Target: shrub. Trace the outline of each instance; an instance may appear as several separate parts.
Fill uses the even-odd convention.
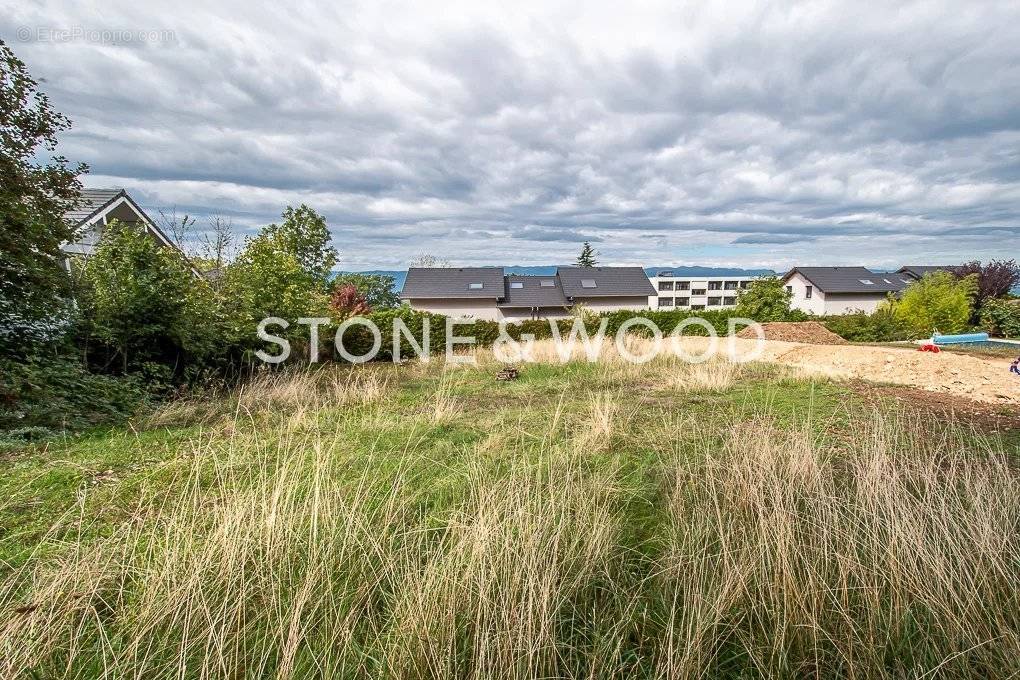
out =
[[[978,286],[974,277],[958,279],[948,272],[938,271],[930,273],[907,287],[899,300],[892,300],[885,305],[891,309],[895,317],[907,326],[916,336],[925,337],[937,331],[943,334],[959,333],[967,330]]]
[[[736,316],[754,319],[759,322],[790,321],[792,292],[788,291],[779,278],[775,277],[764,277],[752,281],[747,288],[741,291],[737,296]]]
[[[985,303],[981,313],[980,324],[983,329],[992,335],[1010,338],[1020,338],[1020,301],[1001,299],[990,300]]]
[[[0,427],[5,439],[27,441],[45,437],[46,432],[56,433],[67,430],[80,430],[91,426],[114,423],[124,420],[147,400],[140,381],[133,378],[119,378],[91,373],[76,359],[65,357],[45,358],[36,356],[17,361],[0,359]]]
[[[106,226],[95,255],[87,259],[81,278],[82,286],[79,292],[80,327],[91,356],[105,368],[116,362],[123,373],[140,369],[143,364],[152,362],[174,367],[172,373],[191,363],[202,363],[212,351],[216,343],[212,291],[201,281],[197,281],[177,251],[164,247],[143,230],[115,221]]]
[[[837,316],[827,317],[821,320],[827,329],[847,340],[853,342],[890,342],[910,339],[913,335],[911,327],[905,323],[894,314],[890,308],[884,307],[871,314],[860,312]]]

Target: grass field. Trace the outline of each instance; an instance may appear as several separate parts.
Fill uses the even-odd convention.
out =
[[[716,362],[692,366],[661,358],[642,366],[616,362],[526,365],[516,382],[494,381],[499,365],[484,356],[478,366],[369,366],[267,376],[234,393],[176,402],[120,431],[103,432],[39,449],[6,452],[0,490],[0,678],[304,678],[763,677],[1005,677],[1020,673],[1020,488],[1015,433],[982,433],[890,405],[867,405],[841,384],[809,380],[777,367]]]

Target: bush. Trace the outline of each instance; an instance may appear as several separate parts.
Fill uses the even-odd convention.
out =
[[[827,329],[847,340],[853,342],[891,342],[911,339],[913,335],[911,327],[900,319],[888,308],[882,308],[871,314],[860,312],[838,316],[826,317],[820,320]]]
[[[133,378],[119,378],[91,373],[76,359],[64,357],[49,358],[34,357],[17,361],[0,359],[0,429],[7,439],[33,440],[50,432],[75,431],[93,426],[123,421],[145,403],[147,396],[140,380]]]
[[[927,337],[937,331],[942,334],[952,334],[967,331],[977,290],[977,283],[974,277],[958,279],[948,272],[938,271],[926,275],[920,280],[909,285],[898,300],[891,300],[886,305],[900,321],[914,333],[915,337]]]
[[[982,329],[995,336],[1010,338],[1020,338],[1020,301],[1001,299],[986,301],[981,313],[980,324]]]
[[[790,321],[792,293],[786,289],[781,279],[774,277],[764,277],[752,281],[746,289],[740,291],[737,298],[736,315],[741,317],[750,318],[760,322]]]

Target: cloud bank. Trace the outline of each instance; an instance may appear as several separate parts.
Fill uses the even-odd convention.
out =
[[[665,3],[633,9],[618,3],[516,3],[499,10],[479,3],[384,3],[323,7],[307,2],[258,11],[248,3],[69,3],[0,1],[0,32],[75,126],[62,140],[61,153],[92,165],[89,186],[125,186],[148,208],[169,207],[201,217],[224,214],[248,231],[275,220],[285,204],[307,203],[327,216],[346,269],[397,268],[422,251],[465,264],[540,264],[572,260],[582,239],[596,242],[605,263],[782,267],[794,264],[863,264],[879,266],[1020,255],[1020,3],[799,3]],[[161,40],[45,39],[51,30],[76,28],[158,32]]]

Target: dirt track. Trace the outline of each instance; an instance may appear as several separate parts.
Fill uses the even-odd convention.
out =
[[[1020,376],[1009,372],[1010,360],[972,356],[947,352],[932,354],[909,348],[870,347],[857,345],[823,345],[765,340],[763,353],[758,360],[796,367],[809,373],[842,378],[857,378],[879,383],[906,385],[936,392],[949,393],[986,403],[1020,405]],[[749,340],[736,339],[736,351],[740,354],[752,351],[755,343]],[[706,341],[688,337],[684,342],[693,352]],[[721,341],[720,350],[727,344]]]

